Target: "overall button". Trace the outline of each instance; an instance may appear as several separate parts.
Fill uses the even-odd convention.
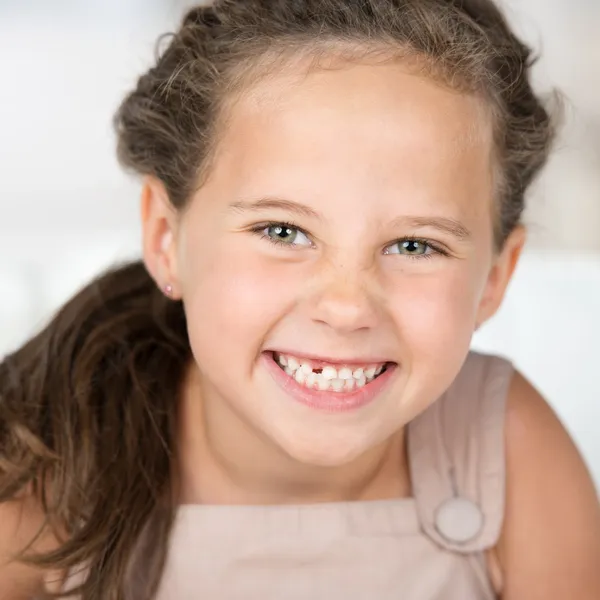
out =
[[[452,498],[442,504],[438,509],[435,516],[435,525],[438,532],[448,541],[456,543],[465,543],[475,538],[482,530],[484,522],[484,517],[480,508],[473,502],[464,498]]]

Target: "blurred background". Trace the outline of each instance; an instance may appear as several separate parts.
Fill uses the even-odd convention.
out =
[[[139,254],[138,183],[121,172],[114,157],[111,117],[123,94],[132,86],[136,77],[152,64],[156,36],[175,27],[189,2],[171,0],[0,0],[0,258],[0,358],[37,330],[69,295],[111,262]],[[510,21],[542,57],[535,68],[535,83],[541,93],[557,86],[566,96],[566,119],[558,148],[545,174],[531,194],[527,220],[531,234],[528,249],[500,314],[477,334],[474,347],[507,355],[545,394],[574,437],[600,489],[600,43],[600,1],[575,0],[550,3],[546,0],[503,0]]]

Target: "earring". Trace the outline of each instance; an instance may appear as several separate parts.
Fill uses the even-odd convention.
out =
[[[166,284],[163,289],[165,294],[169,297],[172,297],[173,293],[173,286],[170,284]]]

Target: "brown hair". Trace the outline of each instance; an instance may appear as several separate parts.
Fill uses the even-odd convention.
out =
[[[86,564],[88,576],[80,591],[85,600],[117,600],[123,598],[151,598],[159,582],[174,512],[172,487],[178,393],[190,357],[183,305],[164,299],[141,263],[132,263],[106,272],[68,302],[41,333],[0,364],[0,503],[30,489],[38,496],[50,523],[66,533],[59,550],[42,556],[21,555],[21,559],[46,567],[65,570]],[[529,79],[532,62],[530,50],[514,36],[493,0],[216,0],[213,5],[195,8],[186,15],[178,32],[162,39],[157,64],[141,77],[115,115],[120,163],[136,172],[162,180],[174,207],[182,210],[210,167],[220,128],[226,125],[226,110],[244,87],[299,58],[313,58],[313,66],[332,53],[344,60],[360,60],[370,56],[416,59],[431,76],[459,91],[479,95],[487,101],[494,124],[498,179],[496,240],[499,247],[521,219],[526,190],[547,159],[555,128],[548,110],[532,90]],[[135,591],[131,585],[134,553],[144,532],[151,529],[152,545],[145,554]]]

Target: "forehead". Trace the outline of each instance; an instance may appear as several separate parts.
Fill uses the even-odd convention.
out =
[[[438,193],[444,187],[446,198],[454,193],[463,199],[474,194],[490,197],[492,184],[492,126],[484,104],[479,98],[454,92],[429,79],[416,75],[401,64],[379,65],[353,64],[338,68],[317,70],[302,74],[284,73],[263,80],[243,94],[232,107],[220,144],[219,160],[215,161],[215,176],[226,176],[231,185],[238,180],[248,194],[268,180],[271,185],[293,185],[309,192],[311,181],[319,181],[320,189],[329,185],[338,192],[344,190],[352,194],[367,190],[400,196],[405,192],[415,199]]]

